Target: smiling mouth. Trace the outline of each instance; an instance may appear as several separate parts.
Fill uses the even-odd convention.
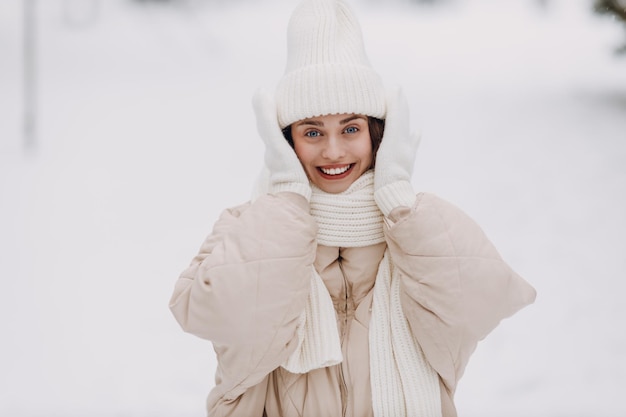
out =
[[[342,166],[330,168],[318,167],[318,171],[326,178],[333,179],[337,179],[341,178],[349,173],[349,171],[353,168],[354,164],[350,164]]]

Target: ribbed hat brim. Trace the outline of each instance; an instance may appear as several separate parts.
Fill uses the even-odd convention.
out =
[[[327,64],[303,67],[285,74],[277,88],[276,97],[279,125],[283,128],[299,120],[330,114],[361,114],[383,119],[386,113],[385,102],[385,94],[382,81],[377,73],[369,66],[349,64]]]

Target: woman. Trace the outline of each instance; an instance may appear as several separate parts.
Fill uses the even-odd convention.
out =
[[[213,342],[217,358],[216,383],[207,400],[209,416],[367,416],[456,417],[453,395],[475,345],[502,320],[533,301],[536,291],[506,265],[479,227],[459,209],[432,194],[415,193],[410,183],[419,137],[410,134],[408,105],[400,89],[387,93],[366,58],[359,26],[350,8],[341,0],[304,0],[290,19],[287,69],[274,95],[260,91],[253,98],[259,133],[265,143],[265,171],[253,201],[225,211],[197,255],[178,280],[169,306],[184,330]]]

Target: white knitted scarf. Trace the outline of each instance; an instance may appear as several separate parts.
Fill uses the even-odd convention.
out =
[[[374,290],[369,335],[371,385],[374,417],[442,417],[439,377],[427,361],[419,345],[412,335],[400,304],[400,277],[391,260],[390,254],[387,249],[378,269]],[[316,219],[319,227],[318,244],[341,247],[361,247],[384,242],[383,227],[384,219],[374,200],[373,171],[367,171],[343,193],[329,194],[312,185],[311,213]],[[333,304],[327,289],[319,274],[312,267],[311,290],[299,323],[297,333],[299,342],[295,351],[282,366],[292,373],[305,373],[311,370],[338,364],[343,359]]]

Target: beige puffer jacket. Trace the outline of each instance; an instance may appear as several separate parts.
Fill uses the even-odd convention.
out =
[[[440,376],[443,417],[456,417],[453,397],[456,386],[475,347],[501,320],[534,301],[536,291],[508,267],[478,226],[459,209],[431,194],[419,194],[414,208],[398,207],[392,212],[385,228],[386,243],[360,248],[338,248],[316,245],[316,225],[305,199],[293,192],[262,196],[254,202],[225,211],[193,260],[177,281],[169,307],[184,330],[213,342],[218,362],[215,386],[207,398],[208,416],[331,417],[373,417],[370,383],[368,332],[374,283],[378,266],[387,245],[394,263],[401,272],[402,305],[412,331],[430,363]],[[326,283],[336,309],[344,359],[341,364],[301,374],[292,374],[280,367],[295,349],[297,324],[309,289],[311,263]]]

